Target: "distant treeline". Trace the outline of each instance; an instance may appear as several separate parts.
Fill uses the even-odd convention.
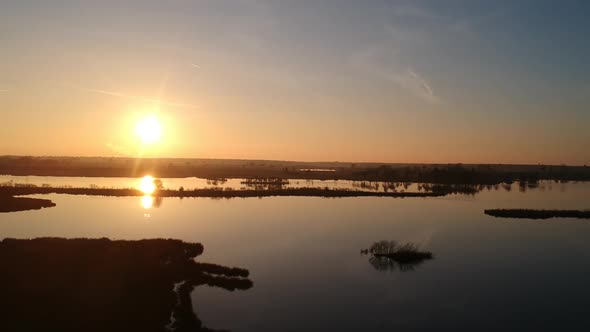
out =
[[[218,178],[255,178],[341,180],[399,182],[416,182],[440,184],[493,184],[519,182],[535,182],[541,180],[574,181],[590,181],[590,166],[540,165],[463,164],[387,164],[365,163],[320,163],[276,161],[193,159],[150,159],[120,158],[44,157],[22,157],[6,156],[0,158],[0,174],[14,175],[109,177],[137,177],[149,174],[155,177],[166,178],[197,177],[213,179]],[[316,169],[330,169],[331,171],[313,171]]]

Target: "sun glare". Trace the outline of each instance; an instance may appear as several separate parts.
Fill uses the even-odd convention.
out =
[[[161,132],[161,127],[159,122],[153,115],[142,120],[137,124],[136,131],[137,134],[143,144],[152,144],[157,142],[160,140]]]
[[[146,195],[141,198],[141,206],[145,209],[151,209],[151,206],[152,208],[154,202],[154,198],[152,196]]]
[[[156,190],[156,186],[154,182],[154,178],[152,176],[146,175],[141,180],[139,186],[139,190],[141,190],[144,194],[148,195],[152,194]]]

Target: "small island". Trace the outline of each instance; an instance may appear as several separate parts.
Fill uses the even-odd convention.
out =
[[[399,198],[410,197],[438,197],[450,194],[449,191],[409,192],[374,192],[358,190],[322,188],[304,188],[264,189],[256,189],[234,190],[230,188],[210,188],[187,190],[181,188],[177,190],[169,189],[159,189],[149,194],[156,197],[196,197],[229,198],[265,197],[278,196],[294,196],[327,197],[333,198],[344,197],[395,197]],[[147,194],[144,191],[137,189],[86,188],[56,187],[44,187],[30,186],[24,187],[0,186],[0,195],[3,197],[8,196],[42,194],[58,194],[123,197],[134,196],[143,196]]]
[[[533,219],[567,218],[590,219],[590,210],[547,210],[525,209],[488,209],[483,211],[484,213],[493,217],[506,218]]]
[[[433,259],[434,257],[432,253],[427,251],[421,251],[418,245],[412,243],[400,244],[395,241],[382,240],[374,243],[369,249],[362,249],[360,254],[371,254],[372,256],[369,261],[376,269],[382,271],[398,269],[403,272],[413,270],[419,265],[423,263],[424,261]]]
[[[0,195],[0,213],[13,212],[25,211],[30,210],[38,210],[43,208],[47,208],[56,206],[57,205],[50,200],[46,199],[42,199],[23,197],[15,197],[8,195]]]

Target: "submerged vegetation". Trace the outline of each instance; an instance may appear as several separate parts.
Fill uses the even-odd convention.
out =
[[[567,218],[590,219],[590,210],[545,210],[523,209],[489,209],[484,211],[485,214],[495,217],[506,218],[537,219],[562,218]]]
[[[214,331],[204,326],[193,311],[190,294],[195,286],[207,285],[232,291],[249,289],[253,284],[248,278],[248,270],[196,262],[194,258],[203,253],[203,245],[196,243],[186,243],[179,240],[161,239],[133,241],[112,241],[108,239],[82,239],[40,238],[31,240],[4,239],[0,244],[0,262],[2,269],[0,276],[0,292],[2,296],[0,311],[3,329],[7,331],[202,331]]]
[[[418,245],[412,243],[400,244],[395,241],[382,240],[374,243],[370,248],[361,250],[361,254],[371,254],[369,261],[377,270],[391,270],[410,271],[427,260],[433,259],[434,257],[432,253],[427,251],[421,251]]]
[[[241,182],[242,184],[251,185],[270,185],[281,186],[288,185],[289,181],[285,179],[275,177],[271,177],[269,178],[248,178]]]

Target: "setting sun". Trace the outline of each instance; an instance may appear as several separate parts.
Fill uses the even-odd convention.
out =
[[[156,186],[154,182],[154,178],[151,176],[147,175],[142,178],[139,185],[139,190],[141,190],[144,194],[148,195],[152,194],[156,190]]]
[[[142,120],[137,124],[136,131],[137,134],[143,144],[151,144],[156,143],[160,140],[161,134],[161,126],[158,120],[155,117],[151,116]]]

